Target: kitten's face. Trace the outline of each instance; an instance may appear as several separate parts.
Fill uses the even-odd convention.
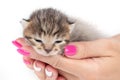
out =
[[[27,40],[33,47],[36,51],[36,52],[45,56],[55,55],[58,54],[62,54],[64,50],[64,46],[69,42],[70,36],[70,24],[66,21],[66,17],[60,18],[62,16],[54,16],[57,14],[50,14],[46,13],[46,15],[41,13],[37,14],[34,13],[31,18],[30,21],[23,20],[22,22],[24,29],[23,36],[24,34],[24,36]]]
[[[27,40],[39,54],[41,54],[45,56],[55,55],[58,54],[62,54],[64,50],[64,46],[69,42],[69,37],[70,39],[68,25],[67,25],[61,30],[56,29],[58,28],[54,28],[51,33],[52,34],[50,34],[46,32],[44,32],[48,30],[42,31],[40,31],[38,27],[37,29],[37,26],[31,26],[33,25],[31,22],[32,25],[30,25],[24,29],[24,36]],[[36,27],[35,29],[32,27]],[[56,27],[58,27],[57,25]]]

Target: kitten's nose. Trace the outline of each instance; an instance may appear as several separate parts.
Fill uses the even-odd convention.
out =
[[[48,54],[51,50],[52,49],[45,49],[45,50]]]

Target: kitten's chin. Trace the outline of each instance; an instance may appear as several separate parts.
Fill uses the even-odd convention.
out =
[[[53,54],[53,52],[47,53],[44,51],[39,51],[37,50],[36,52],[41,55],[46,56],[52,56],[57,55],[59,54],[54,52]]]

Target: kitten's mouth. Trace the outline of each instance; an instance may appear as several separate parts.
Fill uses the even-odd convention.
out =
[[[64,53],[65,46],[69,43],[66,43],[66,45],[59,46],[61,47],[58,49],[57,48],[51,49],[43,49],[39,47],[39,48],[35,46],[32,46],[37,53],[44,56],[50,56],[59,55],[63,55]]]
[[[44,50],[41,50],[34,48],[37,53],[44,56],[52,56],[56,55],[61,54],[64,52],[64,49],[63,49],[59,51],[52,51],[48,52]]]

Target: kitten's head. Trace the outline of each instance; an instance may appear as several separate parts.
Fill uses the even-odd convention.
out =
[[[21,22],[23,26],[24,31],[23,32],[24,37],[27,39],[27,40],[39,54],[41,54],[45,56],[55,55],[58,54],[62,54],[64,50],[63,50],[65,45],[69,42],[70,37],[70,33],[72,26],[71,26],[73,22],[69,21],[67,17],[65,15],[58,11],[54,9],[48,8],[49,9],[44,9],[38,10],[32,13],[32,15],[31,15],[29,20],[27,20],[23,19]]]

